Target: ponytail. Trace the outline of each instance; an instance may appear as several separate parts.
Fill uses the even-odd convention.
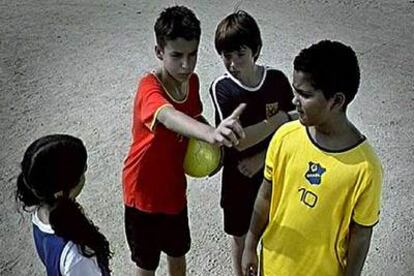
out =
[[[92,221],[85,216],[83,209],[77,202],[66,197],[59,197],[56,202],[55,208],[51,210],[49,220],[52,228],[58,236],[71,241],[78,245],[82,255],[89,257],[96,256],[97,261],[103,275],[110,275],[109,260],[112,256],[112,253],[110,252],[109,243],[103,234],[100,233],[98,228],[92,223]]]

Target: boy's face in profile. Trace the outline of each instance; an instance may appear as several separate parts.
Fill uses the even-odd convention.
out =
[[[312,85],[311,75],[307,73],[300,71],[295,70],[293,74],[293,89],[294,97],[292,101],[295,106],[299,116],[299,120],[303,125],[308,126],[315,126],[322,125],[330,116],[333,109],[332,108],[334,102],[333,98],[327,100],[323,93],[320,89],[315,89]]]
[[[194,71],[197,59],[199,40],[187,40],[183,38],[178,38],[174,40],[167,40],[164,49],[159,46],[155,46],[156,55],[163,63],[163,68],[167,71],[170,76],[180,83],[188,80],[190,76]]]
[[[232,74],[236,78],[241,81],[243,81],[252,74],[255,64],[254,58],[254,54],[250,48],[243,45],[239,50],[235,51],[227,52],[229,51],[223,51],[221,55],[224,65],[230,74]]]

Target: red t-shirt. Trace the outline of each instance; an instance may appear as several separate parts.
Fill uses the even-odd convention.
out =
[[[129,152],[124,162],[123,175],[123,192],[125,205],[146,212],[155,213],[178,214],[186,205],[186,179],[183,168],[183,161],[187,146],[188,139],[168,129],[156,120],[156,115],[163,107],[170,106],[194,118],[200,116],[202,111],[202,106],[199,95],[199,81],[196,74],[192,74],[189,80],[187,97],[182,101],[176,101],[167,93],[155,74],[149,73],[142,78],[139,84],[134,104],[132,134],[133,138]]]

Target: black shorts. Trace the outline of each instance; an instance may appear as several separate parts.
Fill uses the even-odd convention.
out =
[[[248,232],[256,198],[261,184],[263,180],[263,173],[262,170],[251,178],[246,177],[242,175],[235,175],[235,174],[225,177],[224,173],[223,175],[221,202],[221,207],[223,208],[224,218],[224,230],[227,234],[240,237],[244,235]]]
[[[183,256],[189,251],[191,242],[188,222],[187,207],[177,215],[159,214],[155,214],[143,212],[134,208],[125,206],[125,226],[127,242],[131,251],[131,258],[136,264],[139,267],[146,270],[154,270],[158,267],[161,251],[172,257],[179,257]]]

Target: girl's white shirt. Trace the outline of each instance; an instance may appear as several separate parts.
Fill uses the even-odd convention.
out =
[[[102,276],[101,271],[98,265],[95,257],[88,258],[82,255],[77,246],[73,242],[69,241],[65,246],[62,252],[60,259],[60,271],[63,276]],[[50,224],[46,224],[41,221],[38,216],[37,209],[32,216],[32,222],[43,232],[50,234],[55,234]]]

